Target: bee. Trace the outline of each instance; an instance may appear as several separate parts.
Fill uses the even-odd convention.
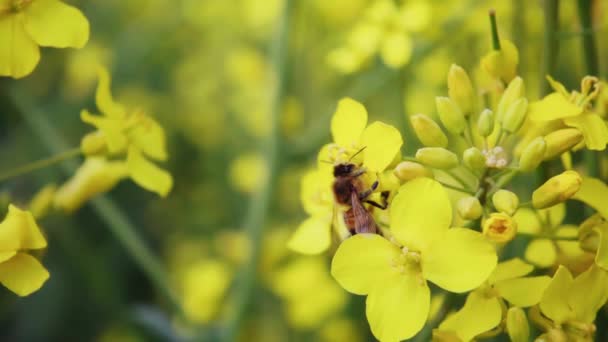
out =
[[[381,209],[387,209],[386,201],[388,197],[388,192],[382,192],[382,196],[384,203],[380,204],[367,198],[377,189],[379,182],[375,181],[369,189],[365,189],[365,184],[359,177],[365,173],[365,169],[351,162],[352,158],[364,149],[360,149],[348,162],[338,164],[334,166],[333,174],[335,178],[333,184],[333,191],[336,202],[342,205],[350,208],[344,212],[344,221],[346,226],[352,234],[367,233],[378,233],[379,229],[374,219],[369,210],[362,203],[366,203]]]

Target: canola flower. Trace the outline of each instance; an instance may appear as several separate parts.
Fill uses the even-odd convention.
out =
[[[68,47],[81,48],[85,45],[89,37],[89,23],[85,16],[76,8],[58,0],[1,0],[0,5],[0,41],[4,42],[0,48],[0,76],[9,76],[15,78],[22,78],[31,73],[38,63],[40,58],[40,51],[39,46],[48,47],[64,48]]]

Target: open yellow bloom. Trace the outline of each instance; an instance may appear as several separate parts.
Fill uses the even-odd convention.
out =
[[[110,91],[110,79],[107,70],[99,68],[99,82],[96,94],[96,104],[103,115],[93,115],[84,109],[81,113],[81,120],[96,127],[98,131],[88,134],[83,140],[81,148],[86,155],[106,155],[113,156],[126,154],[126,165],[130,176],[138,185],[163,197],[167,195],[173,186],[173,180],[170,174],[153,163],[148,158],[159,161],[165,161],[167,157],[166,139],[164,130],[155,120],[140,111],[129,112],[120,104],[113,101]]]
[[[598,310],[605,304],[608,298],[608,272],[594,265],[581,274],[574,278],[568,269],[560,265],[543,295],[539,306],[543,314],[552,321],[555,329],[561,330],[567,334],[569,341],[593,341],[593,335],[596,329],[593,323]]]
[[[599,91],[599,84],[594,78],[587,76],[582,80],[581,92],[573,91],[569,93],[563,85],[549,77],[548,79],[555,91],[538,101],[531,103],[529,107],[528,114],[533,123],[541,127],[550,124],[558,123],[563,127],[570,127],[578,129],[582,133],[586,148],[592,150],[604,150],[608,142],[608,128],[605,122],[590,106],[590,102],[595,99]]]
[[[19,78],[29,75],[38,63],[40,58],[39,46],[62,48],[70,47],[79,48],[83,47],[89,39],[89,24],[86,18],[79,10],[58,0],[0,0],[0,53],[0,76],[8,76]]]
[[[39,228],[30,212],[22,210],[10,204],[7,215],[0,224],[0,283],[15,293],[20,296],[26,296],[38,290],[49,277],[49,273],[37,259],[27,253],[26,251],[45,248],[47,243]]]
[[[528,245],[525,252],[525,259],[540,267],[549,267],[554,265],[560,257],[571,260],[581,256],[583,252],[578,245],[578,241],[556,241],[551,239],[552,237],[567,238],[576,238],[578,229],[573,225],[562,225],[566,212],[566,206],[561,203],[546,209],[538,210],[523,208],[519,209],[513,217],[517,224],[519,233],[535,236]]]
[[[420,331],[428,318],[430,303],[430,293],[427,280],[449,291],[461,293],[475,288],[485,281],[496,266],[497,259],[494,247],[479,233],[465,228],[449,228],[452,221],[452,209],[447,193],[438,182],[425,178],[417,178],[402,186],[392,202],[390,210],[390,224],[393,237],[392,242],[376,234],[359,234],[345,240],[339,247],[332,261],[332,276],[349,292],[367,296],[366,311],[372,332],[381,341],[392,341],[410,338]]]
[[[534,267],[517,258],[499,263],[484,285],[469,294],[463,308],[443,321],[438,330],[454,332],[462,341],[470,341],[476,336],[497,327],[503,318],[503,299],[518,307],[529,307],[539,303],[543,294],[551,279],[547,276],[538,276],[526,277],[526,275],[533,271]]]
[[[608,270],[608,207],[605,202],[608,198],[608,185],[599,179],[588,177],[583,179],[580,190],[572,198],[583,202],[597,211],[594,223],[587,228],[584,221],[579,231],[579,237],[581,240],[581,244],[587,244],[591,243],[596,251],[595,260],[596,264],[606,270]],[[586,240],[589,238],[595,241]],[[586,221],[589,221],[595,217],[593,217]]]

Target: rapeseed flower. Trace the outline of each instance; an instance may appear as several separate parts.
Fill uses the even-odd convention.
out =
[[[30,212],[24,211],[13,205],[9,205],[8,212],[5,218],[0,224],[0,282],[10,290],[20,296],[26,296],[40,289],[49,277],[49,273],[39,261],[34,257],[26,252],[29,250],[36,250],[45,248],[47,244],[46,240]]]
[[[31,73],[38,63],[40,58],[39,46],[48,47],[64,48],[68,47],[81,48],[85,45],[89,37],[89,22],[79,10],[58,0],[1,0],[0,5],[0,39],[3,43],[0,47],[0,76],[10,76],[14,78],[21,78]]]
[[[374,335],[383,342],[410,338],[420,331],[427,320],[430,306],[430,291],[427,280],[448,291],[461,293],[474,289],[486,280],[495,267],[497,259],[494,247],[479,233],[465,228],[449,228],[452,221],[452,208],[446,192],[438,182],[425,178],[417,178],[403,185],[392,201],[389,214],[392,237],[390,241],[379,235],[371,234],[359,234],[345,240],[339,247],[332,261],[332,276],[349,292],[361,295],[367,295],[366,308],[367,317]]]
[[[86,110],[81,111],[81,118],[84,122],[94,126],[99,130],[85,136],[81,144],[81,149],[85,155],[93,156],[106,155],[112,157],[126,154],[126,166],[130,178],[140,186],[150,191],[156,192],[163,197],[167,195],[173,186],[173,178],[169,173],[148,160],[164,161],[168,158],[165,133],[162,127],[153,119],[140,111],[129,112],[120,104],[113,101],[110,91],[110,78],[108,73],[105,69],[99,68],[99,82],[96,94],[96,103],[102,115],[93,115]]]

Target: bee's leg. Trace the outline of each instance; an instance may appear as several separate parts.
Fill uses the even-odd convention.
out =
[[[379,183],[380,182],[376,181],[371,185],[370,189],[364,191],[359,193],[359,198],[360,200],[364,200],[366,198],[371,195],[372,192],[375,191],[379,184]]]
[[[380,209],[385,210],[388,206],[388,198],[390,194],[390,192],[388,191],[383,191],[382,193],[381,191],[382,204],[380,204],[374,201],[370,200],[365,200],[365,202],[371,205]]]

